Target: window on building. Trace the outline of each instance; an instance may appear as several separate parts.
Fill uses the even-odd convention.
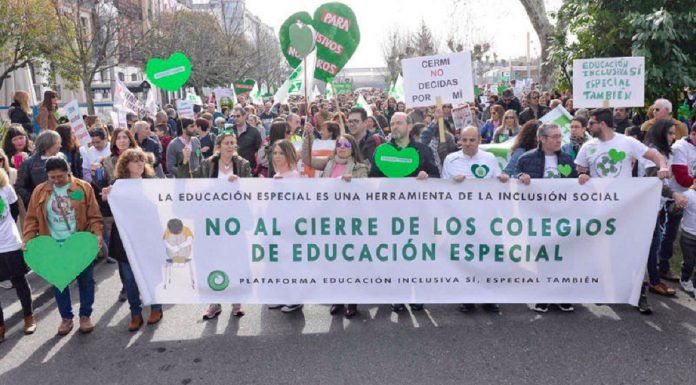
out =
[[[123,72],[119,72],[118,75],[119,80],[121,81],[125,81],[125,74]]]
[[[138,80],[137,78],[137,74],[136,73],[132,73],[134,74],[131,74],[131,81],[133,81],[134,82]]]

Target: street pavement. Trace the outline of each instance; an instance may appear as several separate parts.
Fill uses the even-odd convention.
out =
[[[55,335],[60,319],[53,297],[46,284],[33,274],[30,280],[35,294],[38,329],[34,335],[24,336],[21,330],[21,309],[13,290],[0,289],[0,297],[9,329],[4,343],[0,343],[0,385],[31,384],[461,384],[694,384],[696,376],[696,301],[680,291],[675,298],[650,296],[654,314],[646,317],[627,305],[604,306],[592,304],[577,306],[575,313],[562,313],[555,309],[541,316],[524,305],[502,305],[502,315],[493,315],[479,309],[470,314],[459,313],[456,305],[427,305],[425,312],[394,314],[387,305],[359,305],[360,315],[350,320],[328,314],[328,306],[308,305],[301,311],[288,314],[259,305],[244,306],[247,313],[243,318],[231,317],[231,306],[227,305],[217,321],[202,321],[201,316],[204,307],[199,305],[164,306],[164,319],[157,325],[144,327],[137,333],[127,332],[129,317],[128,305],[117,301],[120,284],[116,267],[102,262],[95,267],[97,290],[93,319],[97,329],[89,335],[82,335],[76,330],[62,338]],[[73,292],[75,313],[79,305],[76,288]]]

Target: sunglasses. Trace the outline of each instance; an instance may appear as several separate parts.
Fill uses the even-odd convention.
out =
[[[349,149],[351,148],[351,144],[348,142],[337,142],[336,145],[337,148],[342,148]]]

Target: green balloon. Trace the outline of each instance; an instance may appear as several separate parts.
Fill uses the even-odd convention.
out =
[[[253,88],[254,84],[256,83],[255,80],[251,79],[241,79],[233,82],[233,84],[234,90],[236,95],[248,94]]]
[[[304,24],[308,25],[312,25],[312,17],[308,12],[302,11],[289,16],[281,26],[279,32],[279,38],[282,52],[291,68],[296,68],[302,61],[302,57],[297,52],[291,43],[289,30],[291,25],[295,24],[299,21]]]
[[[351,8],[339,2],[333,2],[321,5],[315,10],[312,24],[316,32],[317,60],[314,75],[316,79],[329,82],[341,71],[355,52],[360,41],[360,31],[355,15]]]
[[[292,47],[294,47],[298,55],[304,58],[314,49],[315,40],[314,42],[314,33],[310,25],[295,23],[289,26],[289,35]]]
[[[385,143],[376,148],[374,157],[376,166],[386,177],[404,177],[409,175],[418,169],[420,157],[415,148],[411,147],[407,147],[400,150],[388,143]]]
[[[88,232],[76,232],[65,240],[62,245],[49,236],[41,236],[34,238],[27,243],[24,253],[25,262],[34,272],[62,291],[82,272],[93,262],[99,250],[97,237],[93,234]]]
[[[191,64],[189,59],[182,52],[176,52],[167,59],[153,58],[149,60],[146,66],[146,73],[148,78],[151,83],[160,88],[170,91],[176,91],[184,85],[191,75]]]

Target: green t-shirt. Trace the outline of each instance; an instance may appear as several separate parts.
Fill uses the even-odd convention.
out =
[[[61,241],[65,240],[76,231],[76,216],[75,211],[71,204],[68,194],[68,190],[70,186],[69,183],[61,187],[53,186],[53,191],[47,203],[46,209],[49,228],[51,237],[56,240]]]

